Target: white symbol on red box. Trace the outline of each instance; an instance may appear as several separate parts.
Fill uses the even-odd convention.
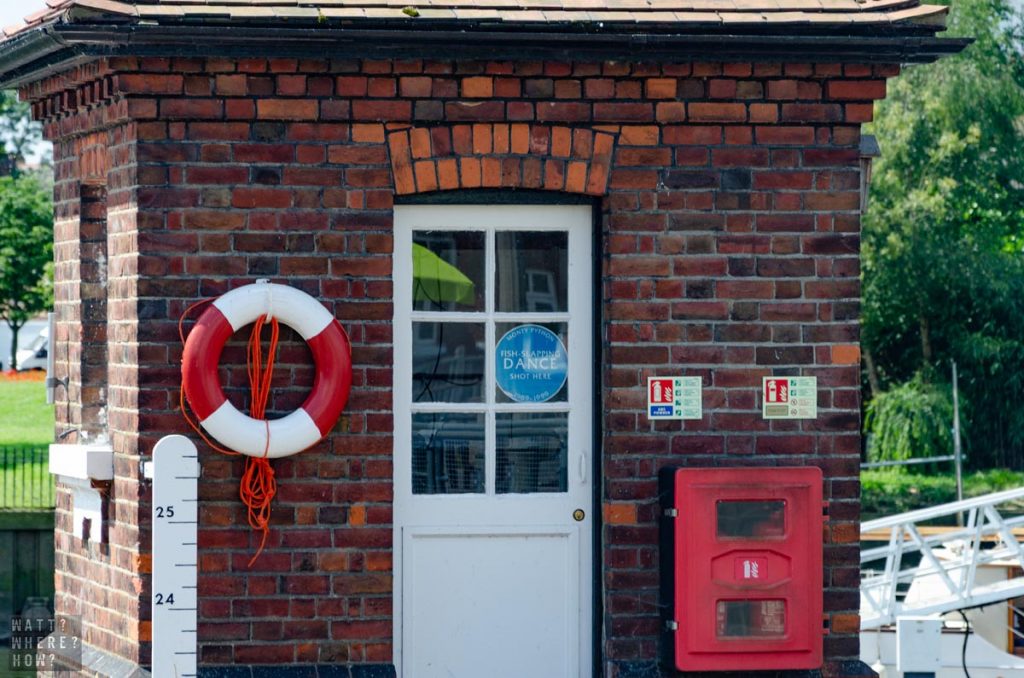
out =
[[[788,379],[769,379],[766,384],[766,398],[768,403],[785,403],[789,402],[789,384]]]
[[[756,579],[760,578],[760,570],[759,563],[755,560],[743,560],[743,575],[744,579]]]
[[[656,380],[651,382],[651,403],[669,403],[673,401],[673,386],[672,381],[666,380]]]

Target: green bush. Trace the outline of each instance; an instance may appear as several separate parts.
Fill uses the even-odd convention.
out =
[[[887,469],[866,471],[861,473],[862,519],[867,520],[957,501],[955,478],[951,470],[941,475],[929,475],[897,472]],[[1024,487],[1024,473],[1001,469],[964,474],[964,498]],[[1018,510],[1024,510],[1022,505]]]
[[[885,461],[942,456],[954,452],[951,430],[953,418],[953,405],[950,391],[947,387],[928,382],[919,374],[907,382],[876,395],[866,406],[864,427],[868,440],[867,453],[869,461]]]

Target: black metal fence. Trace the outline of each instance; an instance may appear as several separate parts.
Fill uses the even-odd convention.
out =
[[[0,509],[46,509],[55,507],[55,482],[48,469],[48,446],[0,446]]]

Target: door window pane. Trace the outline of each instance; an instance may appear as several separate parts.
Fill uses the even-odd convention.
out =
[[[496,233],[496,310],[500,312],[567,312],[567,266],[568,234],[563,231],[549,232],[505,231]]]
[[[563,492],[567,491],[567,455],[568,413],[497,413],[496,418],[496,493]]]
[[[716,501],[717,527],[717,536],[728,538],[748,538],[753,539],[780,538],[785,536],[785,500],[766,500],[762,501]]]
[[[785,635],[785,604],[783,600],[726,600],[717,602],[717,636],[725,638],[764,638],[781,637]]]
[[[448,413],[430,414],[413,414],[412,431],[412,490],[414,494],[440,494],[483,493],[485,488],[485,468],[484,449],[485,431],[483,414]]]
[[[496,377],[495,396],[497,403],[522,402],[566,402],[568,395],[567,377],[570,358],[566,351],[568,323],[496,323],[496,335],[497,342],[494,361]]]
[[[483,400],[485,325],[481,323],[429,322],[413,322],[413,369],[412,396],[413,402],[447,402],[456,403],[479,402]]]
[[[485,234],[480,231],[418,231],[413,234],[412,256],[413,260],[413,309],[423,311],[483,311],[485,300]]]

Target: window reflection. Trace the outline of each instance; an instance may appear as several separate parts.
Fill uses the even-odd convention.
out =
[[[716,536],[726,538],[780,538],[785,536],[785,501],[781,500],[746,501],[724,500],[716,502],[717,525]]]
[[[567,492],[567,453],[568,413],[498,413],[496,417],[496,493],[509,493]]]
[[[483,493],[485,488],[484,434],[484,416],[480,414],[442,413],[414,414],[412,430],[412,488],[414,494],[442,494]]]
[[[485,301],[485,233],[478,231],[419,231],[414,233],[412,250],[413,268],[413,309],[423,311],[483,311]]]
[[[716,618],[717,624],[717,636],[725,638],[749,638],[782,637],[786,632],[786,614],[784,600],[725,600],[717,602]]]
[[[518,231],[514,232],[497,232],[496,237],[496,309],[500,312],[567,312],[567,259],[568,237],[566,232],[540,232]]]
[[[452,402],[456,403],[481,402],[483,397],[485,325],[481,323],[469,323],[413,322],[414,347],[412,392],[413,402]]]

